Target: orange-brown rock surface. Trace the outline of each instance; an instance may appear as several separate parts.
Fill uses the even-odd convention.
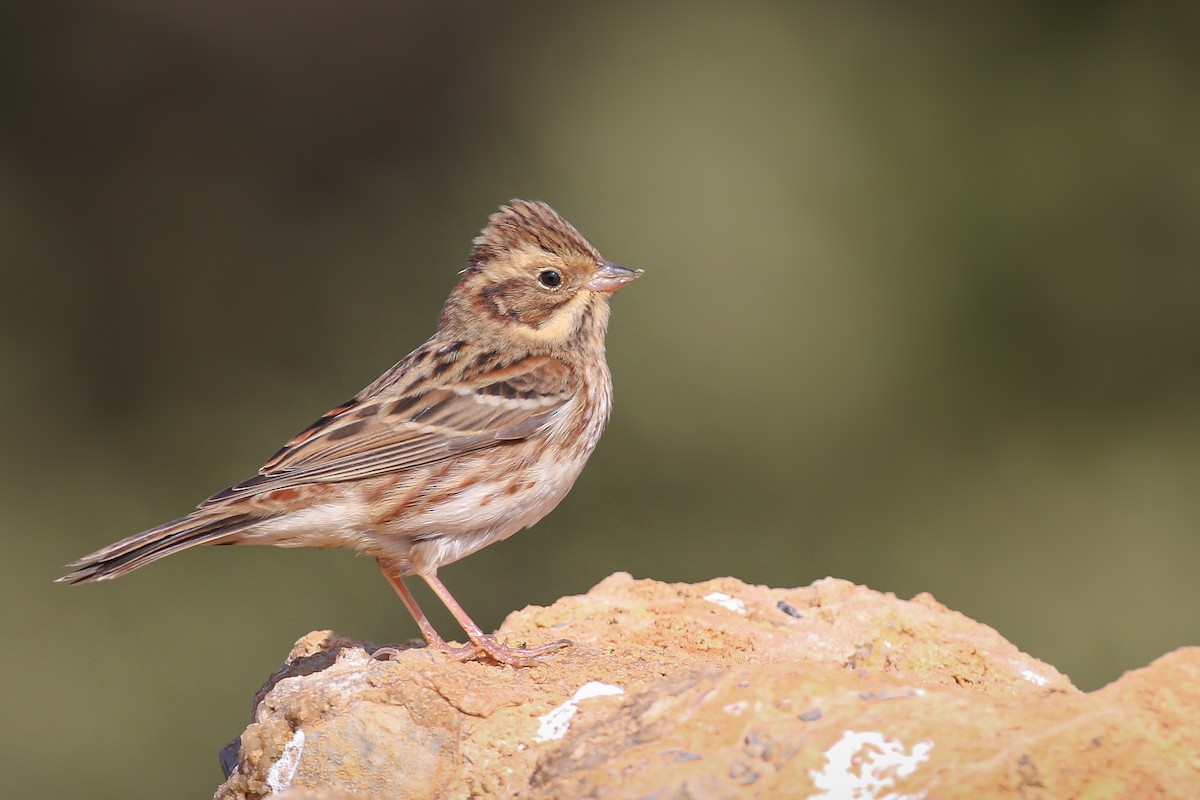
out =
[[[788,798],[905,800],[911,798],[1200,798],[1200,648],[1180,649],[1092,694],[1083,694],[1054,668],[1022,653],[995,632],[923,595],[907,601],[831,578],[800,589],[768,589],[725,578],[694,585],[670,585],[617,573],[586,594],[511,614],[498,635],[516,645],[569,637],[575,644],[536,667],[521,669],[455,661],[423,649],[406,650],[390,662],[370,657],[374,646],[318,631],[302,639],[258,697],[254,721],[225,754],[231,773],[216,797],[557,798]]]

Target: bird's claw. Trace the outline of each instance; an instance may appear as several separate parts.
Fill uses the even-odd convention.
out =
[[[489,635],[477,639],[473,639],[470,644],[457,648],[447,645],[441,650],[459,661],[478,660],[485,659],[513,667],[525,667],[533,665],[573,643],[569,640],[561,639],[542,646],[527,648],[510,647],[499,642]]]
[[[574,644],[569,640],[563,639],[533,648],[513,647],[502,644],[489,635],[462,645],[456,645],[441,641],[425,645],[460,662],[475,660],[489,660],[497,663],[514,667],[525,667],[540,663],[544,658]],[[371,659],[385,661],[395,660],[412,647],[383,646],[376,649],[371,653]]]

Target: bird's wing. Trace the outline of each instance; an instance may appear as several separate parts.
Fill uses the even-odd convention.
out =
[[[551,357],[533,356],[460,382],[428,387],[420,385],[402,395],[379,394],[355,399],[335,407],[286,444],[256,475],[209,498],[201,507],[243,496],[309,484],[349,481],[409,469],[507,441],[524,439],[539,429],[576,394],[579,380],[571,366]]]

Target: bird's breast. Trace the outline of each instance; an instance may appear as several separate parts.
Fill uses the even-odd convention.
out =
[[[537,523],[557,505],[569,491],[582,470],[587,456],[562,457],[545,452],[538,458],[522,464],[514,463],[508,474],[464,482],[448,497],[419,511],[404,523],[410,543],[406,560],[411,572],[430,570],[455,561]]]

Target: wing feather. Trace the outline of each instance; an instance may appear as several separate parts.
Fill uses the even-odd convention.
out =
[[[574,395],[578,387],[578,377],[567,363],[539,355],[475,376],[470,380],[414,390],[398,397],[383,391],[376,395],[358,398],[336,407],[286,444],[256,475],[209,498],[201,507],[243,496],[309,484],[351,481],[424,466],[453,456],[528,437],[549,422]]]

